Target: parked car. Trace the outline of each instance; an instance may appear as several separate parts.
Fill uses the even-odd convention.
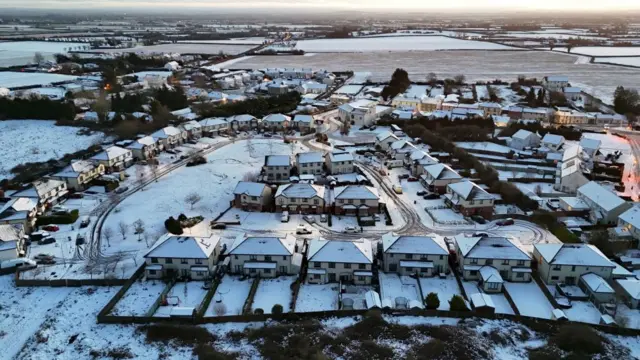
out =
[[[83,217],[80,224],[80,228],[84,228],[88,226],[89,225],[91,221],[89,217],[88,216],[84,216],[86,217]]]
[[[73,199],[81,199],[85,196],[81,193],[73,193],[68,195],[68,198]]]
[[[415,194],[418,196],[423,196],[427,194],[427,191],[421,190],[423,191],[419,191]]]
[[[296,230],[296,234],[301,235],[305,235],[310,234],[313,232],[307,228],[302,224],[299,224]]]
[[[402,179],[407,179],[411,176],[408,174],[402,174],[397,176],[399,177],[397,178]]]
[[[127,186],[122,186],[124,187],[118,187],[115,191],[116,194],[121,194],[125,192],[129,189]]]
[[[343,231],[343,233],[359,233],[360,231],[356,227],[352,226],[347,226]]]
[[[51,237],[47,237],[38,241],[39,246],[40,245],[44,245],[51,244],[56,242],[55,238]]]
[[[215,223],[211,225],[211,228],[214,229],[219,230],[223,230],[227,228],[226,224],[222,223]]]
[[[327,215],[323,214],[321,214],[320,217],[320,221],[323,222],[327,222]]]
[[[438,194],[434,193],[429,193],[425,195],[424,194],[423,199],[428,200],[440,199],[439,198],[441,197]]]
[[[76,238],[76,246],[79,246],[85,244],[86,240],[85,238],[85,234],[78,234]]]
[[[288,211],[283,211],[282,215],[281,216],[281,222],[288,222],[289,220],[289,215]]]
[[[59,226],[55,225],[46,225],[48,226],[44,226],[42,229],[47,231],[54,232],[59,231]]]
[[[316,221],[314,217],[310,215],[307,215],[303,216],[303,219],[309,223],[315,223]]]
[[[29,236],[31,241],[35,241],[35,242],[39,241],[44,238],[48,237],[51,235],[46,231],[38,231],[31,233]]]
[[[501,226],[505,226],[512,225],[514,224],[514,220],[511,218],[507,218],[505,219],[496,221],[496,225]]]
[[[560,205],[559,204],[559,199],[548,199],[546,203],[549,208],[553,210],[555,210],[559,209]]]
[[[393,191],[397,194],[402,194],[403,192],[403,190],[401,186],[397,185],[393,185]]]
[[[271,138],[272,136],[272,134],[270,133],[264,133],[263,136],[267,138]]]
[[[173,150],[169,149],[165,151],[168,153],[171,154],[175,154],[177,153]]]
[[[56,263],[55,258],[54,260],[53,256],[44,254],[38,254],[34,259],[36,263],[37,264],[48,265],[52,265]]]
[[[489,234],[485,232],[475,232],[474,234],[473,232],[473,237],[489,237]]]
[[[486,221],[482,216],[476,215],[472,215],[471,218],[474,221],[479,224],[485,224],[486,222]]]
[[[409,182],[417,182],[418,180],[418,178],[414,177],[410,177],[406,180]]]

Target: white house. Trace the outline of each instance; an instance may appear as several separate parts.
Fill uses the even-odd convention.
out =
[[[291,117],[281,114],[269,114],[262,119],[262,123],[265,128],[270,129],[281,129],[288,128],[291,122]]]
[[[511,147],[518,150],[523,150],[528,147],[537,147],[540,143],[540,139],[539,135],[524,129],[520,129],[513,135],[511,139],[510,146]]]
[[[543,82],[544,87],[551,91],[560,91],[569,85],[569,78],[566,76],[557,75],[553,76],[548,76],[544,77]]]
[[[343,151],[333,151],[329,152],[325,159],[326,166],[329,174],[337,174],[354,173],[354,159],[353,155],[349,152]]]
[[[628,232],[634,239],[640,240],[640,205],[636,205],[621,214],[618,219],[618,227]]]
[[[366,285],[370,284],[373,276],[372,270],[373,262],[373,252],[371,242],[366,239],[352,240],[336,240],[314,239],[309,244],[309,249],[307,255],[308,261],[307,282],[311,283],[346,282],[352,282],[359,285]]]
[[[542,146],[552,151],[559,151],[565,141],[565,139],[563,136],[549,133],[546,133],[541,142],[541,146]]]
[[[220,237],[215,235],[208,237],[165,235],[164,240],[160,240],[158,245],[155,246],[144,256],[146,264],[145,270],[147,278],[154,279],[176,276],[190,278],[196,280],[208,279],[212,273],[221,251]]]
[[[303,175],[307,174],[318,175],[322,174],[324,172],[323,168],[325,163],[324,154],[320,152],[308,152],[304,153],[297,153],[295,156],[297,169],[299,174]]]
[[[203,136],[202,135],[202,127],[200,123],[194,120],[190,120],[181,124],[180,125],[180,129],[187,133],[187,137],[190,138],[194,139],[198,139]]]
[[[200,124],[202,128],[203,134],[207,135],[211,135],[219,133],[221,131],[228,130],[230,125],[225,118],[208,118],[200,121]]]
[[[76,161],[72,161],[70,165],[66,167],[61,171],[53,175],[52,178],[66,182],[67,188],[76,190],[77,191],[81,191],[93,180],[105,173],[105,166],[100,163],[87,160],[78,160]]]
[[[390,149],[391,144],[399,140],[397,136],[390,132],[383,132],[381,133],[380,133],[376,136],[375,145],[376,148],[380,148],[381,150],[386,151]]]
[[[267,181],[274,182],[288,182],[291,175],[292,164],[291,159],[288,155],[266,155],[265,158],[265,164],[263,167],[264,175]]]
[[[137,139],[127,146],[126,148],[131,151],[134,159],[141,160],[145,160],[154,157],[158,150],[157,146],[158,140],[150,136],[145,136]]]
[[[275,195],[276,212],[287,211],[294,213],[306,213],[323,214],[325,207],[325,188],[324,186],[302,183],[288,184],[279,186]]]
[[[599,249],[592,245],[588,244],[543,244],[539,243],[534,245],[534,250],[533,255],[537,265],[541,280],[550,285],[561,283],[568,285],[577,285],[580,277],[585,274],[589,273],[593,273],[604,279],[610,279],[613,271],[616,267]]]
[[[274,277],[278,275],[294,275],[299,273],[301,262],[301,254],[296,252],[296,241],[294,237],[289,234],[285,237],[261,236],[249,236],[245,234],[237,236],[228,253],[230,260],[230,271],[235,274],[242,274],[254,277]]]
[[[12,197],[7,201],[0,199],[0,225],[8,225],[19,226],[25,231],[29,232],[35,224],[36,220],[36,216],[39,210],[37,200],[32,198]]]
[[[90,158],[91,159],[104,166],[105,171],[109,172],[114,171],[118,171],[122,170],[130,165],[133,161],[133,155],[131,150],[123,148],[116,146],[111,146],[106,149],[102,152]]]
[[[66,182],[50,178],[42,178],[31,183],[31,186],[25,189],[16,191],[9,196],[12,198],[26,198],[33,199],[38,205],[38,212],[42,212],[47,208],[57,204],[61,198],[68,194],[68,190],[66,184]]]
[[[24,227],[21,225],[9,224],[0,225],[0,262],[14,259],[18,257],[22,248],[22,244],[24,233]]]
[[[337,187],[333,189],[333,201],[335,214],[342,215],[356,215],[356,213],[365,216],[370,216],[378,212],[379,206],[380,196],[376,188],[362,185],[348,185],[346,186]]]
[[[183,132],[179,129],[173,126],[169,126],[159,130],[149,135],[158,141],[158,149],[161,150],[167,149],[171,149],[175,147],[184,142],[186,138],[186,133],[183,137]]]
[[[251,115],[247,114],[243,114],[241,115],[236,115],[228,118],[227,121],[233,129],[238,130],[242,130],[253,129],[257,128],[260,122],[257,118]]]
[[[473,182],[465,180],[447,185],[445,197],[445,203],[465,216],[479,215],[487,219],[492,217],[494,208],[495,196],[491,194]]]
[[[596,182],[591,181],[577,189],[577,193],[576,197],[588,205],[590,209],[590,219],[594,222],[602,224],[616,224],[620,215],[631,208],[631,204],[626,202],[611,191],[603,187]]]
[[[315,128],[315,123],[313,115],[296,114],[292,122],[293,127],[298,128],[299,131],[303,132],[308,131],[311,129]]]
[[[421,276],[435,276],[439,274],[448,272],[448,251],[443,237],[434,235],[430,236],[409,235],[405,236],[396,235],[390,232],[382,235],[383,253],[383,268],[385,272],[396,272],[401,275],[410,276],[414,274]]]
[[[598,152],[600,148],[601,144],[601,141],[597,139],[588,138],[583,135],[581,139],[579,144],[582,148],[584,152],[588,155],[593,158]]]
[[[377,102],[365,99],[338,106],[338,115],[340,120],[344,123],[349,122],[354,125],[358,126],[369,125],[373,124],[376,118],[376,108]]]
[[[556,179],[554,187],[555,189],[563,192],[572,194],[576,192],[579,187],[589,182],[589,180],[584,174],[590,172],[589,162],[588,161],[589,157],[583,153],[581,146],[577,145],[566,149],[563,154],[562,161],[558,164],[558,168],[556,172]]]

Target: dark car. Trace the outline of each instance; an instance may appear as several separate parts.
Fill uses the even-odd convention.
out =
[[[55,225],[46,225],[48,226],[44,226],[42,229],[47,231],[54,232],[59,231],[59,226]]]
[[[411,176],[408,174],[402,174],[397,177],[400,179],[407,179]]]
[[[272,134],[270,133],[264,133],[263,136],[267,138],[271,138],[272,136]]]
[[[482,216],[476,215],[472,215],[471,218],[474,221],[479,224],[485,224],[486,222],[486,221]]]
[[[51,244],[56,242],[55,238],[51,237],[47,237],[40,240],[38,242],[39,245],[44,245]]]
[[[91,221],[90,218],[86,217],[88,218],[83,218],[80,224],[80,228],[85,228],[89,225]]]
[[[439,198],[440,196],[438,194],[432,193],[430,193],[423,196],[423,199],[428,200],[440,199]]]
[[[507,218],[502,220],[496,221],[496,225],[501,226],[507,226],[512,225],[514,224],[514,220],[511,218]]]
[[[418,196],[423,196],[427,194],[427,191],[419,191],[415,194]]]
[[[115,190],[115,193],[120,194],[121,194],[127,191],[128,189],[128,187],[126,186],[122,187],[120,187]]]
[[[419,180],[415,177],[410,177],[406,180],[409,182],[416,182]]]
[[[472,234],[474,235],[472,236],[477,237],[489,237],[489,234],[485,232],[476,232]]]
[[[82,199],[84,197],[82,193],[73,193],[68,195],[68,198],[73,199]]]
[[[211,225],[211,228],[214,229],[226,229],[226,224],[222,223],[215,223]]]

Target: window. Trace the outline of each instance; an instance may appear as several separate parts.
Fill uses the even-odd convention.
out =
[[[319,200],[318,199],[314,199],[313,203],[315,204],[313,205],[318,205],[319,204]]]
[[[158,259],[156,258],[151,258],[151,263],[158,263]]]
[[[510,260],[506,259],[502,261],[502,264],[505,265],[509,265],[509,261]]]
[[[328,264],[330,269],[331,267],[332,269],[336,267],[335,264],[336,263],[330,263]]]
[[[472,259],[471,260],[471,264],[477,264],[478,262],[478,260],[474,258]]]
[[[257,256],[255,255],[250,255],[250,260],[257,260]]]
[[[487,259],[485,263],[487,265],[491,265],[493,264],[493,260],[491,259]]]
[[[561,269],[560,265],[554,265],[553,270],[556,271],[560,271]]]
[[[366,200],[365,199],[361,199],[360,202],[361,204],[365,204],[366,202]]]
[[[421,254],[420,257],[420,259],[424,260],[428,259],[428,255],[426,254]]]
[[[251,196],[251,200],[254,201],[258,200],[257,199],[257,197],[255,196]]]
[[[489,283],[488,286],[489,284],[489,289],[491,289],[495,290],[499,288],[499,284],[497,283]]]
[[[314,274],[313,277],[315,279],[320,279],[320,275],[318,274]]]
[[[292,203],[296,203],[296,198],[292,198],[291,201]]]
[[[522,272],[517,272],[516,275],[517,278],[524,278],[524,273]]]
[[[286,262],[287,258],[286,256],[285,256],[283,256],[283,260],[285,260]]]
[[[202,264],[202,259],[196,259],[195,262],[195,264]]]
[[[181,264],[188,264],[188,259],[183,259],[185,258],[181,259]]]
[[[364,264],[359,264],[358,267],[360,270],[364,270],[366,269],[366,265]]]
[[[309,200],[307,198],[303,198],[302,201],[304,203],[308,203]]]
[[[353,204],[354,200],[353,202],[353,199],[349,199],[348,202],[349,204]]]
[[[523,266],[525,265],[525,261],[523,260],[518,260],[517,265],[519,266]]]
[[[413,259],[413,254],[405,254],[405,258],[409,260]]]
[[[250,271],[250,273],[256,273],[256,269],[255,268],[251,268]]]
[[[478,272],[475,270],[471,270],[470,272],[470,276],[476,276]]]
[[[358,276],[358,281],[364,281],[365,279],[365,277],[363,276]]]
[[[237,260],[238,260],[238,256],[236,255],[234,255],[234,259]]]
[[[171,264],[173,263],[171,258],[167,258],[166,260],[165,258],[165,263],[167,264]]]
[[[343,205],[344,201],[343,199],[339,199],[338,201],[341,205],[342,203]]]
[[[351,269],[351,264],[349,263],[345,263],[344,266],[345,269]]]
[[[552,275],[551,280],[557,280],[560,278],[557,276],[553,276]]]
[[[320,268],[322,263],[320,262],[314,262],[314,268]]]
[[[272,261],[271,256],[265,255],[264,258],[265,261]]]
[[[444,255],[440,255],[439,258],[441,260],[445,259],[444,258]]]
[[[576,266],[575,265],[573,266],[572,267],[571,271],[575,271],[576,270]]]
[[[271,269],[265,269],[264,268],[263,273],[268,274],[272,273],[271,272]]]
[[[155,275],[156,274],[156,270],[149,270],[149,274],[151,275]]]
[[[389,259],[393,259],[393,254],[389,254]]]

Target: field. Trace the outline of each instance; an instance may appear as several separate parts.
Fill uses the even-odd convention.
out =
[[[465,74],[467,81],[492,80],[497,78],[507,81],[515,81],[518,75],[541,78],[548,75],[567,75],[573,85],[582,87],[586,91],[608,102],[612,101],[613,92],[618,85],[629,87],[637,87],[637,72],[632,69],[605,65],[593,64],[583,61],[583,57],[540,51],[434,51],[427,54],[420,52],[395,52],[326,54],[318,53],[313,56],[254,56],[223,67],[236,68],[301,67],[322,68],[330,71],[351,70],[357,72],[368,71],[372,73],[372,81],[388,81],[393,71],[400,66],[407,70],[411,79],[415,81],[423,81],[429,72],[435,72],[439,78],[453,77],[458,74]]]
[[[571,49],[571,53],[580,54],[591,56],[640,56],[640,47],[613,47],[595,46],[590,47],[575,47]],[[554,48],[554,51],[567,51],[567,48]]]
[[[254,45],[228,45],[212,44],[208,45],[202,44],[183,44],[164,44],[158,45],[137,47],[128,49],[106,49],[95,50],[95,52],[105,53],[103,52],[119,53],[123,52],[144,53],[179,53],[212,54],[210,55],[217,54],[221,52],[233,55],[241,53],[255,47]]]
[[[102,140],[104,133],[95,133],[89,136],[76,135],[81,128],[60,126],[55,126],[55,121],[29,120],[10,120],[8,121],[0,121],[0,165],[0,179],[11,177],[10,170],[17,165],[30,162],[41,162],[49,160],[62,158],[65,154],[88,148],[91,145]]]
[[[492,43],[457,39],[441,36],[412,36],[410,37],[363,38],[343,39],[329,39],[307,40],[298,41],[296,47],[307,52],[373,52],[398,51],[450,50],[505,50],[514,48],[503,45]]]
[[[593,60],[597,63],[607,63],[623,65],[640,67],[640,56],[636,57],[598,57]]]
[[[41,73],[8,72],[0,72],[0,88],[9,88],[42,85],[47,85],[54,82],[73,81],[78,77],[74,76],[57,74]],[[2,50],[0,50],[0,54],[2,54]]]
[[[52,60],[54,54],[66,52],[69,49],[77,50],[80,48],[88,47],[88,44],[81,43],[59,42],[35,41],[18,41],[14,42],[0,42],[0,67],[20,65],[24,65],[33,62],[34,54],[37,52],[41,53],[45,58],[45,60]],[[2,85],[0,82],[0,88]]]

